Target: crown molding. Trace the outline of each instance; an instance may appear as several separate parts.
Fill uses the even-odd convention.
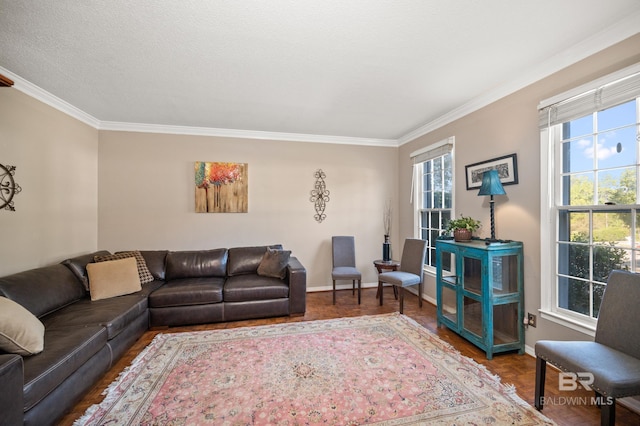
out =
[[[205,136],[210,136],[264,140],[338,144],[372,146],[385,147],[397,147],[397,140],[338,136],[275,132],[214,128],[148,124],[140,123],[114,122],[104,121],[98,126],[98,130],[113,131],[136,132]]]
[[[519,90],[594,54],[626,39],[640,33],[640,12],[636,12],[615,24],[597,33],[568,49],[555,55],[531,69],[520,77],[500,86],[493,90],[466,103],[402,136],[398,140],[398,147],[448,124],[488,105]]]
[[[6,69],[0,66],[0,74],[4,74],[14,81],[13,87],[29,96],[46,104],[96,129],[99,127],[100,121],[96,118],[63,100],[48,92],[36,85],[26,80]]]

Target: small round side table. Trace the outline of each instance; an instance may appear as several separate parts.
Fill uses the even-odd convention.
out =
[[[377,270],[378,274],[388,271],[396,271],[401,263],[394,260],[386,261],[380,259],[372,261]],[[376,297],[380,299],[380,305],[383,305],[383,283],[378,280],[378,287]],[[397,287],[393,286],[394,294],[396,301],[398,298]]]

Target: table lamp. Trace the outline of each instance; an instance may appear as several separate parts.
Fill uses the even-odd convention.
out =
[[[497,170],[493,169],[483,173],[482,184],[478,196],[490,196],[490,207],[491,229],[491,238],[487,241],[492,242],[497,241],[495,237],[495,229],[494,206],[494,195],[505,195],[506,193],[500,180]]]

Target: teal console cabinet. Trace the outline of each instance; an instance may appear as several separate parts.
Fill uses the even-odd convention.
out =
[[[486,244],[484,240],[473,240],[469,242],[459,243],[453,240],[439,239],[436,243],[436,266],[437,324],[446,326],[485,351],[488,359],[492,359],[494,353],[517,350],[520,354],[524,354],[524,336],[523,313],[524,306],[523,275],[523,246],[521,242],[502,242]]]

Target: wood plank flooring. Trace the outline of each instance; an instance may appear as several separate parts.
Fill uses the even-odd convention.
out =
[[[99,403],[104,399],[102,392],[117,378],[119,374],[151,341],[156,334],[162,333],[230,328],[300,321],[305,321],[364,315],[373,315],[398,311],[398,304],[390,287],[385,287],[384,306],[379,306],[375,289],[363,289],[361,306],[357,304],[357,295],[353,296],[351,290],[343,290],[338,292],[336,305],[332,305],[332,292],[308,293],[307,298],[307,313],[303,316],[266,319],[151,330],[147,331],[114,366],[59,423],[59,425],[70,425],[86,411],[91,405]],[[514,384],[518,395],[532,406],[534,402],[535,359],[531,356],[508,353],[495,355],[492,360],[487,360],[484,352],[444,327],[437,328],[435,306],[427,302],[419,310],[416,296],[407,293],[404,305],[404,313],[455,347],[464,355],[487,367],[489,371],[500,376],[503,384]],[[546,397],[554,399],[558,404],[545,405],[543,413],[560,425],[600,425],[600,411],[595,405],[561,405],[561,398],[581,397],[589,399],[594,394],[583,390],[571,392],[561,392],[557,390],[558,374],[553,368],[547,368]],[[618,404],[616,408],[616,426],[640,425],[640,416]]]

